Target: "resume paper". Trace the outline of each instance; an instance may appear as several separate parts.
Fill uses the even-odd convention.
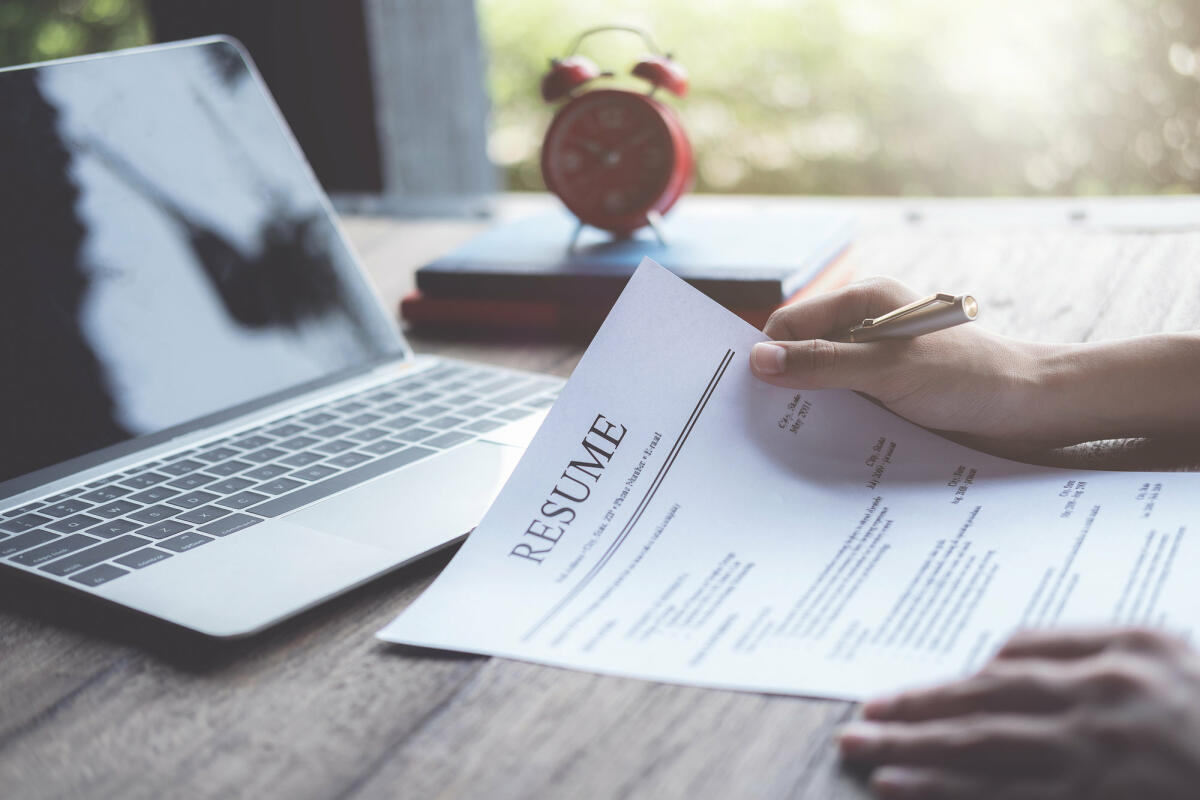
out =
[[[1189,522],[1200,509],[1200,475],[1063,470],[1025,465],[980,453],[932,434],[845,390],[797,391],[764,384],[749,372],[749,350],[765,336],[648,259],[636,272],[495,503],[435,583],[378,636],[391,642],[500,656],[623,676],[732,689],[856,699],[962,675],[980,667],[1016,628],[1096,624],[1147,624],[1190,635],[1200,619],[1200,562]]]

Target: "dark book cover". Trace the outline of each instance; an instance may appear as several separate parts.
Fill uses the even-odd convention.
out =
[[[401,316],[411,329],[435,333],[487,333],[499,331],[542,333],[569,338],[588,337],[597,332],[612,304],[581,304],[565,301],[533,300],[432,296],[415,289],[405,296],[400,303]],[[850,259],[842,257],[829,264],[806,285],[794,293],[783,303],[756,308],[734,307],[729,310],[761,330],[772,312],[781,305],[844,286],[854,278]]]
[[[427,297],[444,297],[568,302],[607,309],[615,300],[642,259],[647,255],[728,308],[774,308],[803,287],[851,243],[853,219],[843,214],[749,204],[735,214],[693,205],[679,208],[664,221],[665,243],[660,243],[650,229],[641,229],[632,238],[616,239],[605,232],[585,227],[574,248],[568,249],[577,221],[563,211],[500,224],[416,272],[417,288]]]

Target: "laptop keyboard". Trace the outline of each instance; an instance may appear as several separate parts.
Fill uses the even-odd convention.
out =
[[[563,381],[475,366],[445,365],[325,403],[251,429],[98,479],[0,514],[0,560],[30,570],[66,577],[85,586],[96,586],[192,550],[391,471],[475,439],[506,424],[531,416],[553,404]]]

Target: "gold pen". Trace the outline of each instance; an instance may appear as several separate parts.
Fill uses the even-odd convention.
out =
[[[912,338],[972,321],[978,316],[978,302],[971,296],[939,293],[903,306],[878,318],[866,319],[851,328],[835,341],[857,343],[891,339]]]

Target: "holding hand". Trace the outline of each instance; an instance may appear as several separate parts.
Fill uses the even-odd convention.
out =
[[[917,292],[892,279],[875,278],[784,307],[772,315],[763,331],[775,341],[756,345],[751,353],[751,369],[763,381],[798,389],[845,388],[867,393],[898,414],[925,427],[962,434],[984,448],[1003,451],[1038,446],[1058,446],[1092,439],[1200,431],[1200,418],[1193,405],[1200,392],[1200,337],[1195,334],[1163,334],[1101,344],[1057,345],[1018,341],[991,332],[975,322],[911,339],[860,343],[829,342],[866,318],[878,317],[918,298]]]
[[[879,797],[931,800],[1013,798],[1044,800],[1181,800],[1200,796],[1200,659],[1184,642],[1153,631],[1133,629],[1084,632],[1031,632],[1015,636],[978,675],[948,685],[872,702],[863,707],[865,722],[848,725],[839,739],[844,760],[876,768],[870,782]]]

